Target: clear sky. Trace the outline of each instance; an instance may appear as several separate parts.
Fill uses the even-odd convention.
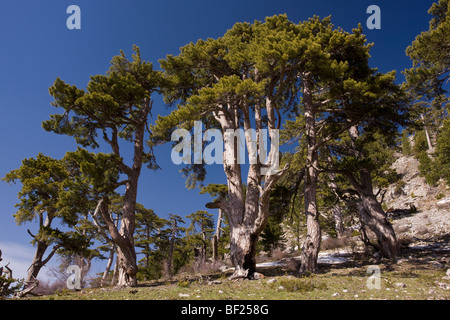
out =
[[[42,121],[47,120],[50,114],[61,112],[50,105],[53,99],[49,96],[48,89],[57,77],[82,88],[86,86],[90,75],[103,74],[108,68],[110,59],[122,49],[131,59],[131,49],[133,44],[140,46],[142,58],[154,63],[155,68],[159,69],[158,59],[163,58],[168,54],[176,55],[181,47],[200,38],[215,38],[222,35],[237,22],[262,20],[267,16],[286,13],[291,21],[299,22],[315,15],[322,17],[331,15],[333,24],[349,31],[361,23],[368,40],[375,44],[371,52],[371,67],[378,67],[381,72],[398,70],[398,83],[404,81],[400,71],[411,66],[410,60],[405,54],[405,50],[419,33],[428,29],[429,16],[426,12],[434,0],[406,0],[402,1],[384,0],[317,0],[226,0],[168,0],[97,0],[93,1],[77,0],[47,0],[43,1],[3,0],[0,4],[0,106],[1,110],[0,127],[0,178],[11,170],[20,167],[22,159],[34,157],[40,152],[59,159],[68,151],[77,150],[73,138],[45,132],[41,127]],[[169,145],[157,149],[157,160],[162,169],[156,173],[145,169],[141,175],[138,201],[162,216],[172,213],[183,216],[204,208],[210,197],[198,195],[198,190],[185,190],[185,181],[179,172],[180,168],[171,163]],[[15,224],[13,216],[20,186],[0,182],[0,248],[3,252],[3,260],[0,265],[10,261],[16,277],[24,277],[34,251],[26,229],[35,230],[37,224],[31,223],[21,226]],[[368,15],[365,10],[373,3],[381,8],[381,29],[370,30],[365,26]],[[65,26],[70,14],[66,14],[67,7],[73,4],[81,8],[81,30],[70,30]],[[218,166],[207,182],[225,183],[225,177]],[[159,98],[154,105],[153,116],[168,112]]]

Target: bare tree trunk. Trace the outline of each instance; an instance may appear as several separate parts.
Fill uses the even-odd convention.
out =
[[[111,280],[111,285],[113,286],[117,283],[118,277],[119,264],[117,258],[114,265],[113,276]]]
[[[105,283],[111,268],[112,264],[114,260],[114,256],[115,254],[116,248],[114,244],[111,244],[108,261],[106,265],[105,269],[100,282],[100,286],[103,286]]]
[[[342,237],[344,231],[342,213],[342,209],[339,203],[339,201],[336,201],[332,208],[332,213],[333,219],[335,223],[335,230],[338,238]],[[330,187],[335,195],[338,200],[339,198],[338,191],[338,187],[335,181],[335,174],[333,173],[329,173],[330,183]]]
[[[24,284],[24,289],[27,289],[28,287],[33,285],[41,269],[44,265],[42,262],[45,252],[48,247],[48,245],[42,242],[37,241],[37,244],[35,253],[31,264],[29,268],[28,269]]]
[[[425,123],[425,119],[423,114],[420,115],[424,126],[424,131],[426,136],[428,147],[428,151],[431,152],[433,151],[433,149],[430,137],[428,130],[428,129]]]
[[[279,139],[278,132],[280,121],[276,125],[275,112],[277,108],[274,96],[275,79],[268,86],[265,105],[268,121],[268,130],[271,143],[271,147],[265,162],[262,158],[267,155],[265,146],[261,145],[263,135],[262,128],[263,119],[261,111],[261,102],[254,103],[254,131],[257,137],[252,137],[252,122],[250,118],[251,110],[246,96],[236,105],[219,105],[219,111],[213,111],[214,118],[220,123],[222,130],[225,134],[225,149],[223,165],[227,179],[228,197],[216,203],[217,207],[223,209],[228,218],[231,244],[230,251],[232,261],[235,268],[235,273],[231,278],[247,277],[251,279],[256,269],[255,253],[256,243],[259,235],[263,230],[267,222],[269,214],[269,197],[271,191],[286,169],[279,170],[279,152],[278,145]],[[241,163],[237,156],[237,143],[229,141],[228,130],[237,131],[243,118],[246,145],[250,162],[245,188],[242,180],[241,171]],[[258,79],[258,71],[255,69],[255,78]],[[257,153],[259,160],[254,158]]]
[[[220,236],[221,230],[221,226],[223,217],[223,213],[222,209],[219,208],[218,211],[218,218],[216,226],[216,231],[213,237],[212,242],[212,256],[213,262],[216,262],[218,259],[218,244]]]
[[[319,212],[317,206],[317,198],[318,161],[316,127],[315,112],[312,97],[312,83],[308,75],[305,75],[303,79],[303,97],[305,110],[304,114],[305,118],[305,125],[307,141],[307,149],[305,189],[304,195],[305,207],[305,211],[307,222],[307,233],[306,238],[302,246],[302,250],[300,258],[301,262],[299,270],[300,275],[317,272],[317,262],[321,239],[321,232],[319,222]]]

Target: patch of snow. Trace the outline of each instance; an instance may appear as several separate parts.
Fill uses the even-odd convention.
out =
[[[350,259],[344,256],[349,256],[349,254],[347,253],[337,253],[321,252],[318,256],[318,263],[323,264],[340,264],[348,262]],[[282,261],[275,261],[271,262],[267,262],[255,264],[257,268],[278,267],[282,267],[286,265],[286,262]],[[296,257],[293,259],[298,259],[301,257]]]
[[[318,263],[323,264],[338,264],[345,263],[349,261],[349,259],[345,257],[341,254],[327,253],[319,253],[318,259]]]
[[[284,263],[280,261],[275,261],[271,262],[267,262],[256,264],[256,267],[264,268],[265,267],[273,267],[284,266]]]

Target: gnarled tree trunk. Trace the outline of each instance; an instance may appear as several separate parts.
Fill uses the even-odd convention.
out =
[[[24,286],[24,291],[31,292],[30,288],[37,287],[36,283],[38,283],[37,278],[40,271],[53,256],[57,250],[61,247],[58,245],[53,246],[52,250],[45,259],[44,255],[50,244],[44,239],[37,239],[28,229],[28,233],[35,239],[36,243],[36,248],[32,262],[30,266],[27,271],[27,275],[25,279]],[[50,227],[54,214],[51,212],[49,212],[44,222],[42,214],[43,213],[39,214],[39,222],[40,228],[46,227]]]
[[[376,199],[374,195],[370,195],[360,194],[361,201],[358,205],[358,210],[365,225],[366,225],[376,234],[378,245],[381,255],[387,258],[396,258],[399,254],[399,245],[392,225],[387,219],[386,215],[380,204]]]
[[[230,240],[231,248],[230,246],[231,258],[232,262],[235,267],[235,274],[230,278],[234,278],[245,277],[252,278],[256,270],[256,262],[255,258],[256,252],[256,246],[258,235],[253,232],[249,227],[242,224],[241,225],[233,227],[230,236]]]
[[[359,194],[360,202],[358,205],[358,210],[364,223],[374,232],[377,238],[379,250],[382,255],[387,258],[396,258],[399,254],[399,245],[392,225],[387,219],[386,214],[382,208],[381,203],[376,198],[373,191],[373,184],[371,174],[369,170],[363,168],[359,170],[359,182],[352,173],[347,172],[347,176],[353,186]],[[349,131],[353,144],[353,146],[359,134],[356,126],[352,126]],[[359,157],[359,152],[355,149],[355,154]]]
[[[134,245],[134,209],[131,218],[130,215],[130,210],[127,217],[126,212],[124,209],[120,230],[119,231],[111,218],[108,208],[108,197],[104,196],[99,201],[96,212],[100,212],[108,228],[112,240],[117,247],[117,254],[118,278],[117,285],[121,287],[126,286],[133,287],[137,285],[136,275],[138,270],[136,260],[136,255]]]
[[[268,126],[269,136],[271,140],[271,147],[266,161],[261,161],[262,157],[255,163],[250,163],[247,179],[246,189],[241,178],[241,164],[238,159],[237,144],[227,139],[225,134],[225,154],[223,164],[227,180],[228,194],[227,198],[215,203],[216,207],[225,211],[229,221],[231,245],[230,249],[231,259],[236,271],[231,279],[243,277],[252,279],[256,268],[255,253],[256,244],[259,234],[263,231],[269,216],[269,199],[271,191],[276,183],[282,176],[286,170],[278,170],[279,156],[277,127],[275,123],[274,111],[276,107],[272,99],[266,96],[266,109],[269,122]],[[239,120],[237,109],[226,112],[221,111],[213,113],[217,121],[221,124],[222,130],[226,133],[230,130],[235,132],[239,127]],[[251,110],[247,104],[243,103],[242,107],[244,118],[245,139],[250,158],[254,155],[255,147],[254,138],[250,133],[252,126],[249,115]],[[255,104],[255,111],[256,153],[260,156],[264,149],[258,142],[262,142],[262,124],[261,105]],[[230,113],[236,116],[230,117]]]

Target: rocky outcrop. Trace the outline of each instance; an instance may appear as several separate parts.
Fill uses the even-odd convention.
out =
[[[418,167],[420,162],[413,156],[399,156],[392,166],[401,177],[401,183],[389,187],[384,200],[385,206],[388,207],[388,215],[393,223],[398,239],[410,239],[412,246],[425,239],[446,237],[450,232],[450,191],[442,180],[437,186],[431,186],[426,183],[424,178],[420,176]]]

